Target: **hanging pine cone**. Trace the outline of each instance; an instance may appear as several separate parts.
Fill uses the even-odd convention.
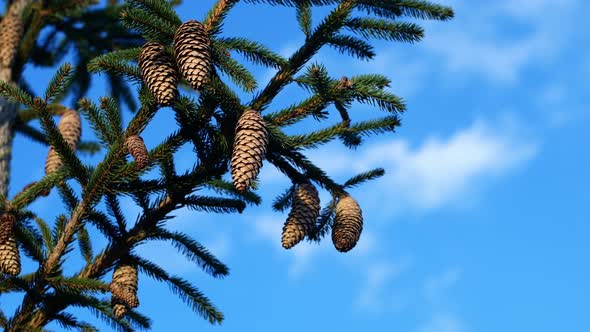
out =
[[[134,159],[136,163],[137,169],[142,169],[146,167],[149,163],[149,155],[146,147],[143,140],[140,136],[135,135],[127,138],[125,145],[127,149]]]
[[[304,237],[310,233],[314,226],[319,215],[320,209],[320,203],[318,191],[311,183],[304,183],[299,185],[294,193],[291,210],[283,228],[282,239],[282,246],[286,249],[290,249],[301,241]]]
[[[11,213],[4,213],[0,218],[0,243],[3,243],[9,239],[9,237],[13,235],[14,226],[16,221],[16,220],[15,216]]]
[[[21,271],[21,267],[20,256],[17,244],[13,234],[8,239],[0,243],[0,273],[7,274],[13,276],[19,275]]]
[[[63,166],[61,159],[57,153],[53,148],[54,147],[50,147],[49,150],[48,154],[46,158],[45,167],[45,173],[48,174],[55,172]]]
[[[257,112],[253,110],[247,110],[242,115],[238,121],[236,128],[236,132],[231,163],[231,172],[234,185],[239,192],[245,192],[258,175],[262,165],[266,152],[268,141],[266,126],[263,117]]]
[[[58,124],[58,129],[66,142],[74,151],[81,137],[81,119],[79,113],[73,110],[69,110],[64,112]],[[61,159],[53,147],[50,147],[46,160],[45,167],[45,173],[49,174],[57,170],[63,166]]]
[[[177,89],[178,79],[178,73],[173,59],[168,53],[164,45],[154,42],[148,42],[142,48],[138,61],[141,71],[143,79],[150,91],[160,105],[167,106],[172,105],[178,93]]]
[[[176,32],[174,38],[174,46],[177,64],[183,76],[196,91],[201,91],[208,82],[210,73],[212,68],[210,44],[210,40],[203,25],[195,20],[189,20],[180,26]]]
[[[113,297],[111,300],[112,312],[115,318],[119,319],[126,315],[129,310],[127,306],[121,301]]]
[[[21,37],[23,33],[23,23],[20,17],[9,12],[2,20],[0,23],[0,43],[3,47],[0,47],[0,61],[3,67],[11,67],[14,61],[19,45]]]
[[[58,124],[58,129],[70,147],[75,150],[76,147],[81,137],[81,119],[79,113],[73,110],[66,110],[62,115],[60,120]]]
[[[363,226],[363,221],[362,210],[356,201],[349,196],[340,199],[336,206],[336,214],[334,223],[332,229],[332,240],[336,249],[341,252],[347,252],[354,248],[360,237]]]
[[[109,288],[115,303],[117,299],[123,304],[129,308],[134,308],[139,305],[139,301],[137,297],[138,281],[138,276],[136,267],[126,264],[120,263],[115,269]]]

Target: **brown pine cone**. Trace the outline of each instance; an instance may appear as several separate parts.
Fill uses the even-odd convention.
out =
[[[189,20],[180,26],[176,32],[174,38],[174,45],[176,60],[180,71],[183,76],[196,91],[201,91],[205,85],[209,82],[209,76],[212,69],[212,65],[210,44],[210,40],[204,26],[199,22],[195,20]]]
[[[127,306],[121,301],[115,298],[112,298],[111,301],[112,311],[115,318],[120,319],[124,316],[126,315],[129,310]]]
[[[5,67],[11,67],[15,58],[23,32],[23,23],[20,17],[9,12],[2,20],[0,23],[0,46],[0,63]]]
[[[174,60],[168,53],[164,45],[154,42],[148,42],[143,46],[138,60],[138,64],[141,70],[142,76],[146,85],[159,104],[164,106],[168,106],[172,105],[178,94],[177,86],[178,82],[178,74]]]
[[[45,173],[48,174],[52,173],[60,169],[63,165],[63,164],[60,157],[57,152],[52,148],[54,147],[50,147],[49,150],[48,154],[46,158],[45,167]]]
[[[283,228],[282,239],[282,246],[286,249],[290,249],[301,241],[307,235],[312,231],[320,212],[320,201],[317,189],[310,183],[304,183],[299,185],[294,193],[292,204],[292,208],[286,221]]]
[[[126,141],[125,145],[127,149],[134,159],[136,163],[137,169],[142,169],[146,167],[149,163],[149,156],[148,151],[145,145],[143,139],[139,136],[135,135],[133,136],[129,136]]]
[[[0,218],[0,243],[3,243],[9,239],[9,237],[13,236],[14,225],[15,225],[16,220],[15,216],[11,213],[4,213]]]
[[[119,300],[127,306],[127,307],[132,308],[139,306],[139,301],[137,297],[138,281],[138,276],[136,267],[129,265],[120,263],[115,269],[109,289],[115,299]]]
[[[63,113],[57,127],[64,139],[74,151],[81,137],[81,119],[78,112],[72,110],[68,110]],[[45,169],[45,173],[49,174],[58,170],[63,166],[63,162],[57,152],[51,146],[46,158]]]
[[[12,276],[16,276],[20,274],[21,270],[21,266],[20,255],[16,241],[13,235],[6,240],[0,243],[0,273],[7,274]]]
[[[347,252],[354,248],[358,241],[362,232],[363,222],[362,210],[356,201],[349,196],[347,196],[340,199],[336,206],[336,214],[334,223],[332,227],[332,240],[336,249],[341,252]]]
[[[75,150],[77,145],[80,140],[81,136],[81,119],[79,113],[73,110],[66,110],[62,115],[60,120],[58,124],[58,129],[62,135],[64,139],[73,150]]]
[[[247,190],[253,182],[259,173],[265,157],[268,141],[268,136],[266,126],[263,117],[257,112],[253,110],[247,110],[242,115],[237,123],[231,163],[231,172],[234,185],[239,192],[243,192]]]

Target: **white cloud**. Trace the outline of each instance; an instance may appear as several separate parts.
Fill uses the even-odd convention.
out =
[[[473,35],[468,30],[458,29],[450,31],[445,35],[438,33],[426,40],[425,46],[442,57],[447,70],[453,75],[471,73],[482,75],[486,79],[502,83],[512,83],[517,81],[523,69],[532,62],[549,55],[553,37],[545,31],[538,31],[534,34],[520,38],[515,41],[498,40],[494,38],[486,40]]]
[[[330,63],[340,64],[333,69],[343,68],[385,73],[393,78],[392,87],[395,92],[407,97],[412,95],[421,88],[427,77],[433,78],[440,77],[446,80],[462,80],[466,77],[474,76],[492,83],[513,84],[519,81],[526,69],[547,65],[557,58],[564,46],[571,42],[570,37],[577,28],[574,20],[569,19],[579,2],[571,0],[499,0],[482,5],[478,2],[463,0],[448,0],[444,3],[454,8],[456,14],[453,20],[445,23],[437,22],[420,22],[426,29],[426,37],[423,42],[414,46],[412,52],[400,52],[388,46],[379,50],[376,58],[370,62],[349,61],[343,67],[341,58],[330,59]],[[559,18],[560,24],[556,25],[547,24],[547,20]]]
[[[458,318],[451,314],[447,313],[437,313],[427,322],[418,328],[417,332],[461,332],[465,331],[463,324]]]
[[[363,151],[353,155],[348,151],[340,150],[312,154],[312,159],[331,174],[350,174],[382,166],[387,170],[387,175],[376,183],[376,189],[384,192],[373,191],[372,198],[387,197],[396,200],[398,206],[412,207],[418,210],[428,210],[446,207],[466,199],[477,190],[482,182],[496,176],[503,175],[533,158],[537,151],[537,146],[521,137],[519,125],[494,126],[482,121],[476,121],[472,126],[459,130],[447,138],[431,137],[423,141],[420,146],[414,148],[408,140],[396,139],[374,143]],[[373,202],[378,205],[384,202]]]
[[[549,12],[552,17],[561,17],[570,10],[575,1],[547,0],[498,1],[481,6],[478,2],[460,0],[450,2],[456,12],[456,18],[448,24],[428,24],[427,38],[424,42],[425,47],[441,58],[446,69],[453,74],[478,74],[491,81],[502,83],[513,83],[519,79],[524,69],[530,66],[544,63],[558,53],[567,40],[568,32],[572,27],[571,23],[564,19],[558,26],[546,24]],[[527,27],[524,29],[505,30],[510,25]]]

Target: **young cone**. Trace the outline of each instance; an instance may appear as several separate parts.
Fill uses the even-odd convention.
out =
[[[303,183],[298,186],[294,194],[292,204],[292,208],[286,221],[283,228],[282,239],[282,246],[286,249],[290,249],[301,241],[313,229],[320,212],[320,201],[317,189],[310,183]]]
[[[13,214],[9,213],[4,213],[0,218],[0,243],[4,243],[6,241],[13,235],[13,231],[16,220],[15,216]]]
[[[67,110],[62,116],[58,124],[58,129],[69,146],[74,150],[75,150],[81,136],[81,119],[79,113],[72,110]],[[45,167],[45,173],[49,174],[56,171],[64,165],[61,159],[53,147],[50,147],[46,160]]]
[[[14,61],[23,31],[23,23],[20,17],[9,12],[0,22],[0,46],[0,61],[3,67],[11,67]]]
[[[21,267],[20,256],[17,244],[15,239],[12,234],[8,239],[0,243],[0,273],[15,276],[19,275],[21,271]]]
[[[183,76],[195,90],[200,91],[203,89],[204,85],[208,83],[210,73],[212,68],[210,44],[210,40],[203,25],[195,20],[189,20],[180,26],[176,32],[174,38],[174,47],[176,59],[180,71]]]
[[[141,71],[143,79],[150,91],[160,105],[167,106],[172,105],[178,93],[177,87],[178,81],[178,73],[173,58],[166,52],[166,48],[161,44],[154,42],[148,42],[142,48],[138,61]]]
[[[268,137],[265,123],[263,117],[257,112],[253,110],[247,110],[242,115],[238,121],[236,128],[236,133],[233,148],[233,152],[231,162],[231,172],[234,186],[238,191],[243,192],[247,190],[258,175],[263,163],[266,152],[268,141]]]
[[[137,297],[138,281],[137,267],[120,263],[115,269],[109,289],[112,294],[112,303],[114,303],[113,310],[115,310],[115,305],[120,302],[129,308],[134,308],[140,305]]]
[[[341,252],[347,252],[354,248],[360,237],[363,226],[363,221],[362,210],[356,201],[348,195],[339,200],[336,206],[336,215],[334,223],[332,227],[332,240],[336,249]]]
[[[134,159],[136,163],[137,169],[142,169],[146,167],[149,163],[149,156],[148,151],[145,145],[143,139],[139,136],[135,135],[127,138],[125,145],[131,155]]]

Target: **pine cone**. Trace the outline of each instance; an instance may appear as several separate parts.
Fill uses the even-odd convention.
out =
[[[15,216],[11,213],[4,213],[0,218],[0,243],[3,243],[9,239],[13,234],[14,227],[16,220]]]
[[[210,40],[202,24],[195,20],[189,20],[180,26],[176,32],[174,38],[174,46],[177,64],[183,76],[196,91],[201,91],[208,82],[210,73],[212,68],[210,44]]]
[[[172,105],[178,94],[177,86],[178,82],[178,73],[173,58],[166,52],[166,48],[161,44],[154,42],[148,42],[142,48],[138,61],[141,71],[143,79],[150,91],[160,105],[167,106]]]
[[[112,310],[113,314],[116,319],[120,319],[127,314],[128,310],[129,310],[128,307],[119,300],[115,298],[112,298],[111,301]]]
[[[71,110],[69,110],[64,112],[58,124],[58,129],[69,146],[74,150],[75,150],[81,136],[81,119],[78,112]],[[45,173],[49,174],[58,170],[63,166],[63,162],[57,152],[51,146],[46,159],[45,168]]]
[[[63,166],[61,159],[57,153],[53,148],[54,147],[50,147],[49,150],[48,154],[46,158],[45,167],[45,173],[48,174],[55,172]]]
[[[64,139],[74,151],[81,137],[81,119],[79,113],[75,111],[71,110],[66,110],[62,115],[60,120],[58,124],[58,129],[64,138]]]
[[[266,126],[263,117],[257,112],[253,110],[248,110],[241,115],[236,127],[236,132],[231,163],[231,172],[235,188],[240,192],[245,192],[258,175],[263,163],[265,157],[268,141]]]
[[[0,273],[7,274],[13,276],[19,275],[21,271],[21,267],[20,256],[17,244],[15,239],[13,235],[10,235],[7,240],[0,243]]]
[[[311,183],[304,183],[299,185],[296,191],[295,191],[292,203],[292,208],[286,221],[283,228],[282,239],[282,246],[286,249],[290,249],[301,241],[305,236],[309,234],[314,227],[320,211],[320,203],[318,191]]]
[[[336,206],[336,214],[334,223],[332,229],[332,240],[336,249],[341,252],[347,252],[354,248],[360,237],[363,226],[363,221],[362,210],[356,201],[349,196],[340,199]]]
[[[109,289],[114,299],[119,300],[129,308],[134,308],[140,305],[137,297],[138,281],[138,276],[136,267],[125,264],[119,264],[115,269]]]
[[[8,13],[2,20],[0,23],[0,46],[0,63],[5,67],[11,67],[15,58],[23,32],[23,23],[21,17],[10,13]]]
[[[136,163],[137,169],[142,169],[146,167],[149,163],[149,155],[146,147],[143,140],[140,136],[135,135],[128,137],[125,143],[127,149],[134,159]]]

